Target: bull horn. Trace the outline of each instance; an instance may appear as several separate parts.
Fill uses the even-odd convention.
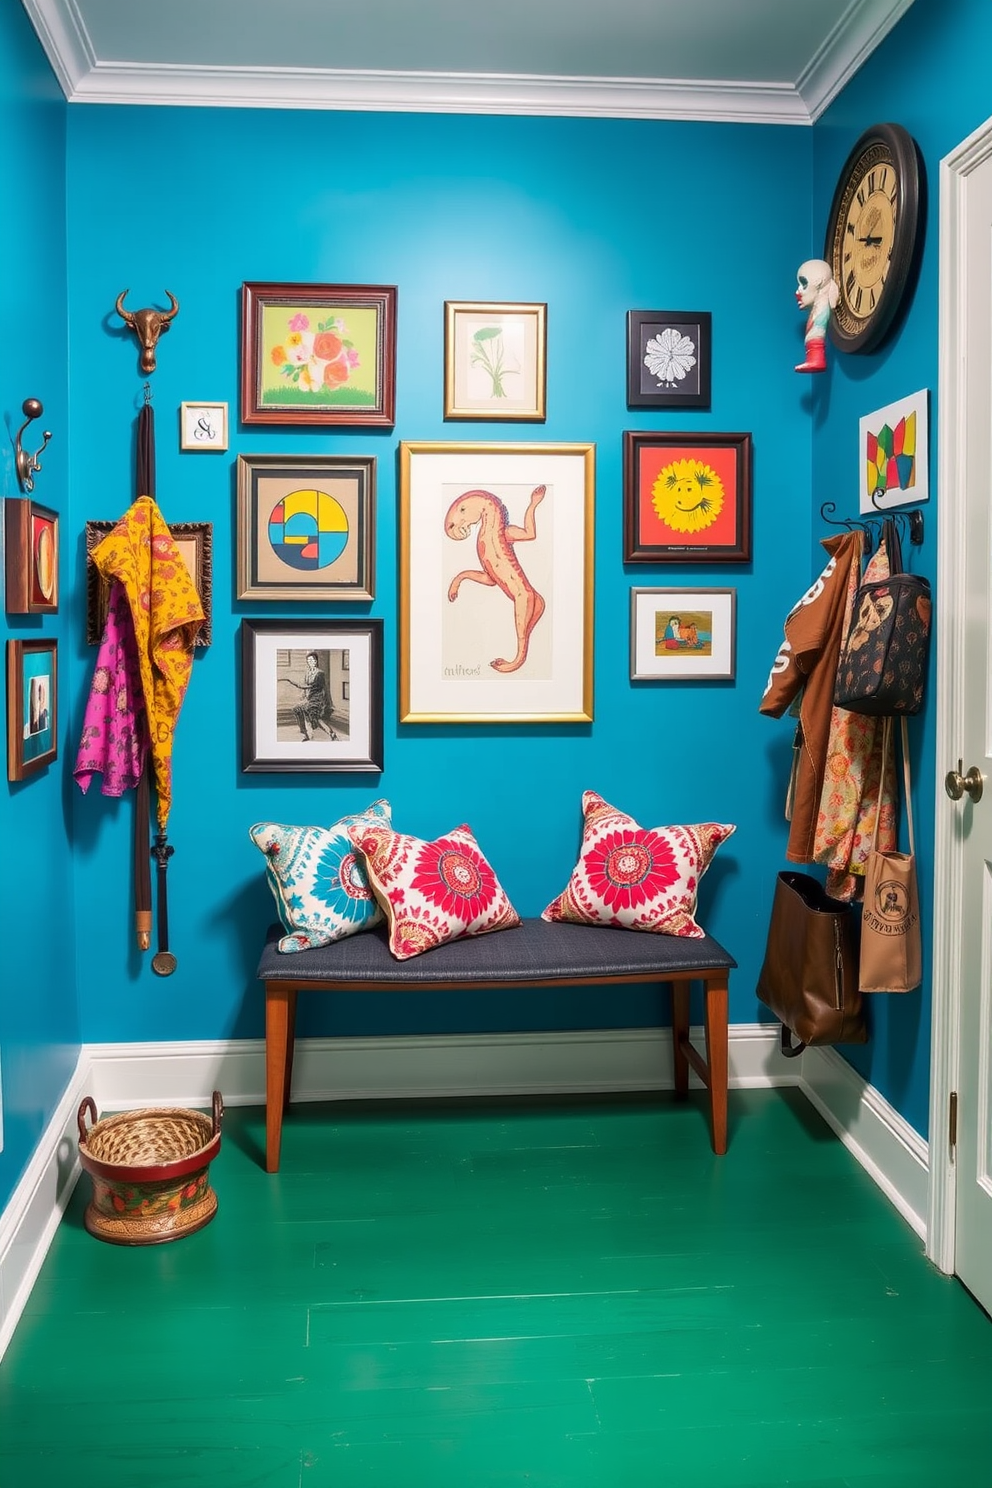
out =
[[[117,312],[125,322],[129,326],[133,327],[134,321],[133,313],[125,310],[123,304],[126,295],[129,291],[126,289],[117,296],[116,307]]]
[[[161,317],[163,321],[171,321],[179,311],[179,303],[171,292],[166,289],[166,293],[172,305],[171,311],[165,311],[161,312]]]

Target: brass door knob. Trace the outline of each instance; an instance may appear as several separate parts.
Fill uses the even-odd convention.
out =
[[[959,759],[957,769],[948,772],[944,782],[946,794],[953,800],[959,800],[966,792],[976,804],[982,797],[984,785],[984,777],[977,767],[971,766],[965,775],[961,775],[962,761]]]

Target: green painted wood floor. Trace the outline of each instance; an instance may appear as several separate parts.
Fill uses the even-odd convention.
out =
[[[745,1488],[879,1488],[988,1488],[992,1480],[992,1324],[960,1286],[928,1265],[920,1242],[796,1091],[733,1092],[729,1154],[713,1157],[700,1102],[640,1101],[295,1107],[286,1120],[281,1174],[262,1172],[263,1111],[228,1110],[221,1153],[211,1170],[220,1212],[204,1231],[161,1247],[121,1248],[93,1240],[81,1226],[91,1182],[84,1174],[0,1371],[0,1483],[5,1488],[427,1488]]]

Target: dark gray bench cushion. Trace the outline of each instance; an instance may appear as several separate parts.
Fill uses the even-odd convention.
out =
[[[284,931],[280,925],[270,927],[257,972],[259,979],[295,982],[330,981],[404,984],[411,987],[463,982],[525,984],[557,978],[590,979],[621,976],[632,980],[641,973],[645,980],[664,979],[667,974],[732,969],[738,964],[720,944],[710,936],[694,939],[620,929],[547,922],[539,918],[525,919],[518,928],[454,940],[408,960],[398,961],[389,951],[384,926],[358,933],[322,948],[284,955],[275,948]]]

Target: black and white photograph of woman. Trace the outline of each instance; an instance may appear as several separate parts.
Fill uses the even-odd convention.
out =
[[[279,650],[277,657],[277,738],[302,742],[347,740],[350,736],[347,688],[344,683],[348,654],[345,650]]]

